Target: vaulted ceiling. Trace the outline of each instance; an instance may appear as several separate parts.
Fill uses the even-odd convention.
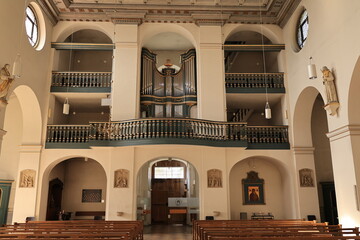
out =
[[[301,0],[37,0],[54,24],[59,21],[93,21],[122,23],[135,23],[139,24],[149,22],[178,23],[194,23],[200,25],[209,25],[229,23],[239,23],[254,24],[262,22],[266,24],[276,24],[280,26],[284,25]]]

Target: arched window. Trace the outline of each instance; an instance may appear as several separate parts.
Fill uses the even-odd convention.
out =
[[[39,31],[37,17],[34,10],[31,6],[28,6],[26,9],[26,14],[25,25],[26,31],[30,44],[35,48],[38,43],[39,35]]]
[[[298,22],[297,33],[297,42],[300,49],[302,49],[304,46],[305,45],[308,34],[309,24],[308,18],[308,14],[306,10],[304,10],[301,15]]]

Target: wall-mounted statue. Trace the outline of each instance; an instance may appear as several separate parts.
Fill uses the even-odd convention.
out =
[[[335,79],[332,72],[325,66],[324,65],[321,69],[321,70],[323,74],[323,85],[324,83],[327,99],[327,103],[324,107],[324,109],[328,111],[331,116],[332,114],[332,116],[337,114],[337,110],[339,106],[339,104],[335,83]]]
[[[207,171],[208,187],[211,188],[221,188],[222,186],[222,171],[218,169],[211,169]]]
[[[129,177],[129,171],[125,169],[119,169],[115,171],[114,176],[114,187],[117,188],[126,188],[128,187]]]
[[[313,172],[313,170],[306,168],[302,169],[300,169],[299,172],[300,183],[300,187],[314,187]]]
[[[20,173],[20,180],[19,187],[22,188],[33,188],[34,186],[35,181],[36,171],[31,169],[25,169],[27,170],[22,170]]]
[[[10,70],[10,65],[8,64],[6,64],[1,68],[0,73],[0,98],[5,98],[11,85],[15,78],[11,77]]]

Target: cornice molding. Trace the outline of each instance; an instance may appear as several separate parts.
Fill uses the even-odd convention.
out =
[[[315,148],[313,147],[293,147],[292,149],[294,154],[297,155],[313,155],[315,150]]]
[[[141,25],[142,23],[142,19],[140,18],[112,18],[111,22],[112,21],[115,24],[125,24],[130,25],[128,24],[133,25]]]
[[[331,142],[334,141],[350,136],[356,136],[360,135],[360,125],[347,125],[342,127],[341,127],[334,130],[326,134],[329,139]]]
[[[0,129],[0,142],[2,140],[4,135],[6,135],[7,131],[3,130],[4,129]]]
[[[42,10],[48,18],[53,25],[56,25],[57,21],[58,23],[58,19],[57,17],[60,13],[55,4],[53,3],[55,2],[50,1],[50,5],[45,2],[47,1],[43,0],[37,0],[37,2]],[[54,13],[55,11],[55,15]]]

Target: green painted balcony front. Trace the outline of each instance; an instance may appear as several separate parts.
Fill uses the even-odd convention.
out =
[[[240,147],[252,149],[289,149],[288,133],[287,126],[261,127],[254,126],[250,127],[246,126],[246,123],[236,123],[209,121],[197,119],[158,118],[154,119],[149,118],[117,122],[102,122],[90,123],[90,125],[49,125],[47,131],[46,148],[89,148],[93,146],[128,146],[139,145],[172,144],[199,145],[219,147]]]
[[[111,93],[111,84],[112,72],[62,72],[56,71],[52,73],[52,77],[51,92],[83,92],[104,93]]]
[[[284,80],[284,73],[225,73],[225,79],[226,93],[281,93],[285,93]]]

